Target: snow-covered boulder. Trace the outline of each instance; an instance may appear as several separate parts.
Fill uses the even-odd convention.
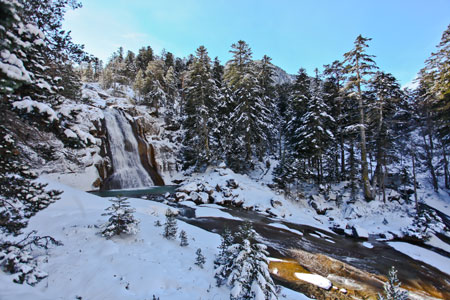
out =
[[[358,238],[364,239],[368,239],[369,238],[369,234],[367,230],[357,225],[356,225],[352,227],[352,231],[353,235],[354,236]]]
[[[190,192],[195,192],[199,191],[199,188],[196,182],[192,182],[178,188],[177,190],[178,192],[182,192],[188,194],[192,193]]]

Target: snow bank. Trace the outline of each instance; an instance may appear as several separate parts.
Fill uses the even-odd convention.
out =
[[[450,275],[450,258],[445,257],[438,254],[432,251],[425,249],[424,248],[407,243],[401,242],[388,242],[389,245],[398,251],[403,253],[409,256],[414,259],[424,262]]]

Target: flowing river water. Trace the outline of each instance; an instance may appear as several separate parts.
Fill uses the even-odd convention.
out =
[[[227,227],[233,232],[246,221],[250,221],[257,234],[257,239],[268,246],[269,253],[273,257],[285,259],[286,270],[279,270],[284,264],[276,263],[276,272],[271,273],[279,284],[298,290],[317,299],[376,299],[376,294],[382,291],[383,281],[391,266],[395,266],[398,271],[398,276],[404,288],[410,291],[410,299],[450,299],[450,275],[443,272],[425,263],[416,260],[396,250],[384,242],[371,238],[365,243],[361,240],[343,236],[311,226],[295,224],[272,218],[255,212],[234,208],[222,208],[236,219],[229,219],[214,217],[195,217],[195,208],[181,206],[173,203],[180,211],[179,219],[183,221],[211,232],[220,233]],[[303,284],[291,276],[288,269],[294,266],[294,270],[305,268],[307,272],[316,273],[328,278],[338,288],[329,292]],[[105,191],[100,196],[114,196],[119,194],[131,197],[160,194],[173,191],[176,187],[163,187],[162,191],[157,190]],[[440,251],[440,255],[450,257],[450,253]],[[346,294],[337,293],[340,288],[347,290]],[[275,270],[272,265],[271,272]]]

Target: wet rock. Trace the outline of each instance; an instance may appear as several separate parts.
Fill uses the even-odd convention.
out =
[[[96,188],[100,188],[102,184],[102,180],[99,178],[97,178],[92,185]]]

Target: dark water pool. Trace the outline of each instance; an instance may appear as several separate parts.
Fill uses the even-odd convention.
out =
[[[139,189],[131,189],[109,190],[93,191],[89,191],[89,193],[102,197],[113,197],[120,196],[134,198],[139,198],[143,196],[150,195],[163,195],[167,193],[174,193],[178,185],[167,185],[163,186],[156,186],[147,188]]]

